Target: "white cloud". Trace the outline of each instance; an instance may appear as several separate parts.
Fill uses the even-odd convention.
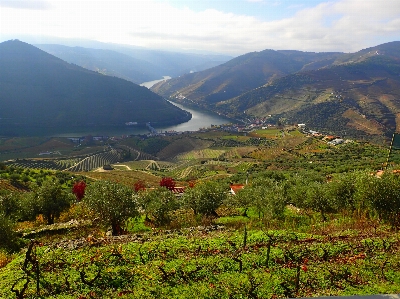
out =
[[[326,2],[314,7],[300,10],[292,17],[284,19],[264,22],[255,17],[222,12],[212,9],[196,12],[186,7],[178,9],[167,3],[154,0],[117,1],[95,1],[91,0],[69,1],[20,1],[20,8],[30,8],[27,4],[35,2],[38,10],[16,9],[5,4],[15,1],[0,1],[0,26],[1,34],[28,34],[91,39],[107,42],[130,44],[156,48],[184,48],[199,49],[236,54],[265,49],[296,49],[310,51],[356,51],[362,48],[375,45],[377,41],[400,39],[400,0],[386,0],[384,5],[378,1],[368,0],[345,0]]]
[[[34,0],[0,0],[0,7],[7,7],[19,9],[31,9],[36,10],[49,9],[51,6],[49,2],[48,1]]]

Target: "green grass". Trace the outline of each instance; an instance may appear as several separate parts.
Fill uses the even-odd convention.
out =
[[[128,233],[133,233],[131,234],[137,233],[141,233],[151,231],[151,228],[145,225],[145,218],[146,217],[142,216],[139,218],[132,218],[128,220],[125,224],[125,228]]]

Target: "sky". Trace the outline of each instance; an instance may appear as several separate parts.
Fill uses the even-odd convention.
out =
[[[46,37],[93,40],[103,42],[138,46],[155,49],[169,49],[191,51],[207,51],[235,56],[264,49],[283,50],[295,50],[319,52],[353,52],[387,42],[400,40],[400,0],[280,0],[86,0],[0,0],[0,41],[11,39],[22,39],[27,36],[35,36],[39,42]]]

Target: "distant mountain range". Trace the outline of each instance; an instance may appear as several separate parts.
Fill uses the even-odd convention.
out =
[[[400,42],[392,42],[350,54],[338,53],[314,53],[295,51],[277,51],[269,50],[245,54],[221,65],[204,71],[175,78],[157,84],[151,89],[159,94],[179,102],[200,106],[234,118],[265,117],[273,119],[285,119],[289,122],[305,123],[309,128],[342,135],[363,136],[387,136],[396,130],[400,132]]]
[[[161,79],[165,76],[177,77],[188,73],[201,71],[215,66],[230,60],[232,57],[224,55],[182,53],[166,51],[137,48],[117,45],[109,45],[107,49],[76,47],[72,47],[54,44],[37,44],[36,47],[65,61],[103,74],[122,78],[138,84],[149,81]]]
[[[127,122],[136,122],[141,123],[150,122],[158,124],[176,124],[190,119],[190,114],[178,108],[146,88],[125,80],[85,69],[76,65],[68,63],[29,44],[16,40],[0,43],[0,135],[24,135],[30,129],[35,128],[39,130],[51,128],[55,131],[85,127],[89,128],[99,126],[123,126]]]

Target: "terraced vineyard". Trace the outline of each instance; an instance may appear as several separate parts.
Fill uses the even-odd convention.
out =
[[[178,160],[187,160],[206,159],[214,159],[219,157],[225,153],[227,151],[223,150],[209,149],[206,149],[202,150],[196,150],[181,154],[180,154],[175,158]]]
[[[151,160],[138,160],[140,161],[135,161],[125,162],[124,164],[128,167],[133,170],[142,170],[146,169],[151,162]]]
[[[133,188],[135,182],[140,181],[144,181],[147,187],[155,187],[159,186],[159,184],[161,177],[152,174],[148,172],[143,171],[125,170],[113,170],[115,171],[103,172],[84,172],[80,174],[96,180],[103,180],[107,181],[120,183]]]
[[[119,145],[119,147],[124,148],[122,149],[130,151],[131,155],[131,159],[134,161],[147,160],[155,160],[158,158],[150,154],[136,149],[126,145]]]
[[[78,163],[81,159],[82,158],[73,158],[69,159],[64,159],[56,160],[56,163],[60,165],[61,165],[62,169],[66,169],[71,167]]]
[[[64,170],[65,168],[62,163],[59,163],[53,160],[27,160],[23,159],[21,160],[17,160],[6,164],[10,166],[21,168],[38,169],[57,170]]]
[[[117,162],[121,160],[122,158],[122,152],[118,150],[112,149],[112,150],[87,157],[75,165],[65,170],[76,172],[89,171],[103,166],[105,165],[109,165]]]

